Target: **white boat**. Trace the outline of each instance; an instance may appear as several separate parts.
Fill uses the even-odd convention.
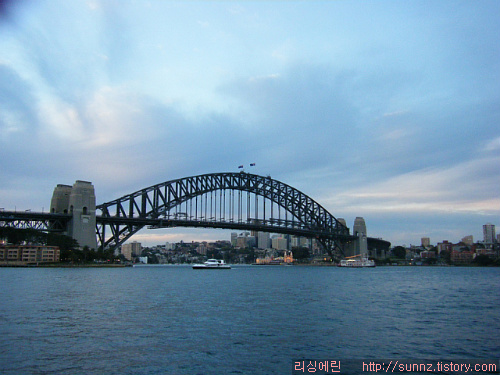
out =
[[[374,260],[370,260],[365,256],[360,257],[362,258],[356,259],[352,259],[353,257],[348,258],[341,260],[339,264],[337,265],[340,267],[359,268],[366,267],[374,267],[376,266]]]
[[[196,264],[191,267],[194,269],[230,269],[231,267],[230,265],[226,264],[224,260],[213,259],[209,259],[203,264]]]

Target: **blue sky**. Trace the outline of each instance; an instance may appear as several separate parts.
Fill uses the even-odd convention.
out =
[[[96,0],[2,1],[0,7],[0,208],[48,210],[53,189],[58,183],[71,184],[78,179],[94,182],[98,204],[166,180],[210,172],[237,171],[238,165],[256,163],[253,173],[271,176],[311,196],[335,216],[345,218],[351,228],[356,216],[365,217],[369,236],[381,237],[395,244],[420,244],[420,237],[430,237],[432,243],[444,240],[456,242],[468,234],[482,241],[482,224],[500,222],[500,1],[460,1],[182,1]],[[193,230],[143,231],[133,238],[147,244],[181,240],[226,239],[226,232]]]

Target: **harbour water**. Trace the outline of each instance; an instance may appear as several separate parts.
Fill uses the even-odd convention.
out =
[[[372,269],[348,269],[332,267],[298,267],[234,266],[230,271],[196,271],[187,266],[144,266],[129,268],[0,268],[0,374],[291,374],[293,361],[306,358],[349,359],[403,358],[408,359],[433,358],[437,360],[495,358],[500,357],[500,268],[422,267],[379,267]]]

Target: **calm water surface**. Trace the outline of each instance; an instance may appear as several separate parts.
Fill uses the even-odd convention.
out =
[[[500,268],[414,267],[380,267],[373,269],[342,269],[331,267],[287,267],[237,266],[225,271],[199,271],[183,266],[146,266],[120,269],[96,268],[0,268],[0,374],[291,374],[293,360],[305,358],[333,359],[372,358],[403,358],[468,359],[500,357]]]

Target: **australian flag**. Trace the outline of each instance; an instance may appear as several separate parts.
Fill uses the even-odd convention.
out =
[[[256,164],[255,163],[251,163],[250,166],[255,166]]]
[[[237,167],[240,169],[245,168],[243,167],[245,166],[241,165]]]

